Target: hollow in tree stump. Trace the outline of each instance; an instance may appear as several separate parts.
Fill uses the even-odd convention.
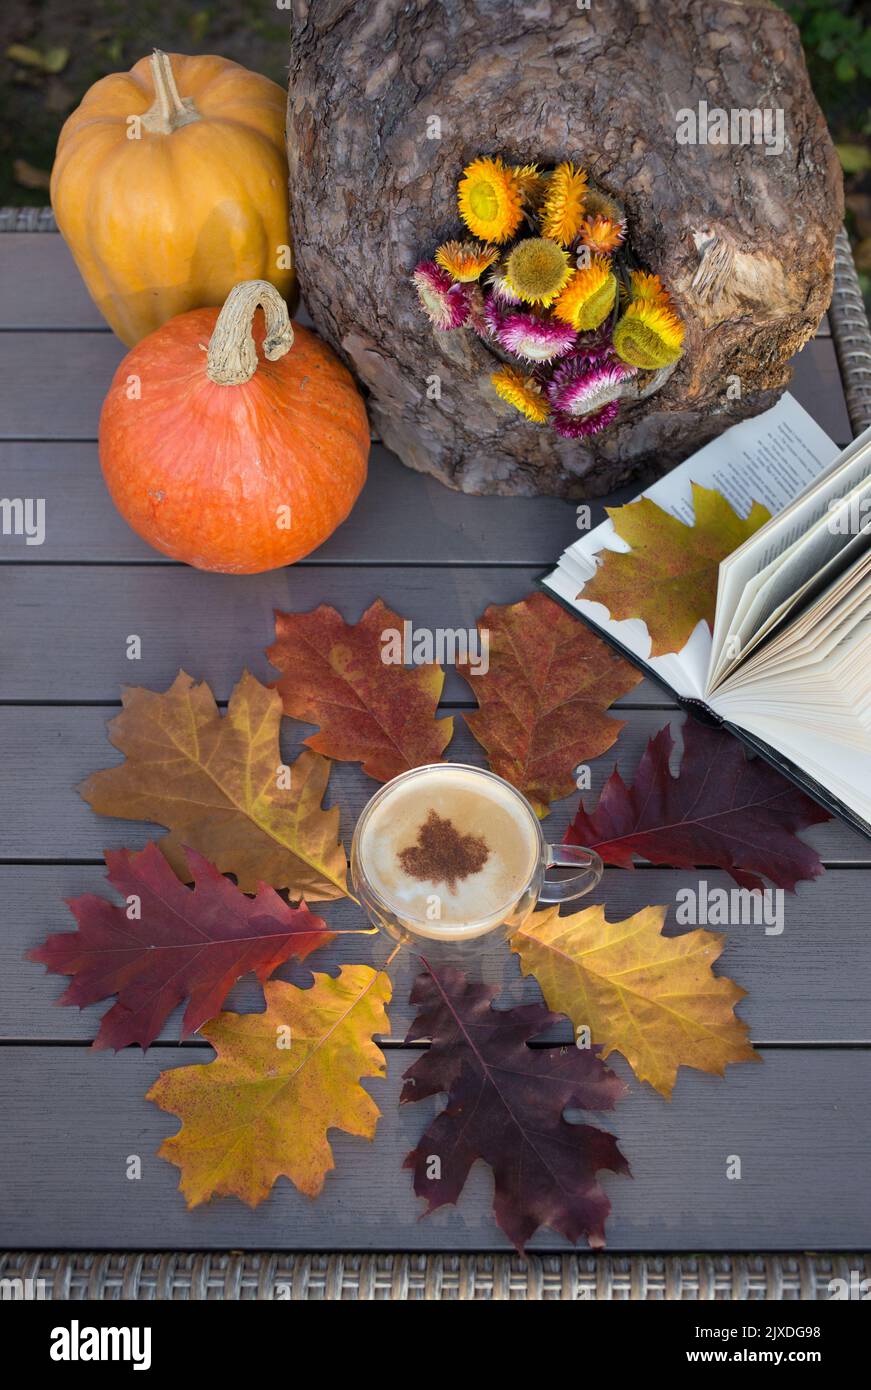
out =
[[[788,360],[815,331],[831,294],[835,235],[844,213],[839,163],[809,84],[797,30],[782,10],[760,0],[612,0],[583,9],[566,0],[293,0],[288,129],[293,237],[301,283],[314,322],[369,390],[372,425],[406,464],[467,492],[592,497],[642,475],[666,470],[730,424],[772,406],[789,380]],[[616,424],[590,440],[567,440],[524,419],[497,397],[488,379],[498,362],[470,330],[438,333],[423,316],[409,277],[416,263],[460,231],[455,190],[464,166],[478,155],[500,155],[510,163],[576,161],[627,209],[629,243],[644,268],[660,273],[687,325],[684,357],[660,393],[643,402],[622,404]],[[729,143],[681,143],[678,137],[724,134],[718,111],[726,112]],[[731,143],[733,139],[762,131],[763,143]]]

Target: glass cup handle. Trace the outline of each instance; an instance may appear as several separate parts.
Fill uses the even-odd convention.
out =
[[[556,903],[573,900],[591,891],[601,880],[604,869],[602,860],[595,851],[568,844],[555,846],[547,845],[545,870],[555,867],[577,867],[582,871],[564,880],[544,881],[539,896],[540,903]]]

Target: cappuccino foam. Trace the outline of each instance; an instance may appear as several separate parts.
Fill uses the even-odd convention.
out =
[[[513,789],[473,769],[447,763],[397,783],[371,811],[362,830],[359,846],[360,862],[371,885],[393,913],[415,934],[432,938],[459,939],[479,936],[505,921],[535,875],[540,856],[538,827],[533,813]]]

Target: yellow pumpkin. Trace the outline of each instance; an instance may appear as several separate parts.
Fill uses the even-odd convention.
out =
[[[111,327],[130,346],[170,319],[190,309],[222,304],[236,282],[252,279],[268,280],[294,306],[295,276],[289,238],[288,175],[285,139],[285,93],[272,81],[222,57],[170,55],[157,51],[125,73],[108,75],[93,86],[62,128],[51,178],[51,199],[56,218],[90,294]]]

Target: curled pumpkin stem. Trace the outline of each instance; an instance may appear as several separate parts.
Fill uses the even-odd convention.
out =
[[[257,352],[252,333],[253,318],[258,306],[263,309],[266,322],[266,332],[263,344],[264,357],[273,362],[289,352],[294,340],[294,334],[286,303],[274,286],[265,280],[252,280],[238,283],[229,294],[221,310],[208,346],[207,375],[212,382],[221,385],[240,385],[251,379],[257,368]]]
[[[192,98],[182,98],[177,86],[170,56],[159,49],[155,49],[150,60],[151,75],[155,93],[155,99],[151,107],[141,117],[142,126],[150,133],[168,135],[180,127],[201,119]]]

